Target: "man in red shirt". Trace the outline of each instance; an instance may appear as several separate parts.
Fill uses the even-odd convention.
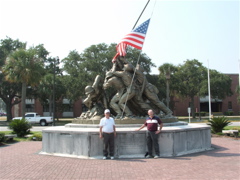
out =
[[[138,129],[135,131],[138,131],[147,126],[147,142],[148,154],[147,158],[151,158],[153,157],[152,152],[152,144],[154,144],[155,154],[154,158],[159,158],[160,154],[158,140],[158,134],[160,133],[163,126],[163,124],[159,117],[155,116],[153,110],[149,110],[148,113],[149,117],[147,118],[145,123]],[[160,125],[159,130],[158,129],[158,124]]]

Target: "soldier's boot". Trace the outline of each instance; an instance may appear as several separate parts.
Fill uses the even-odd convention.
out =
[[[173,112],[162,102],[160,101],[154,104],[157,105],[160,109],[161,110],[165,113],[165,117],[172,117]]]
[[[173,112],[169,109],[166,111],[164,111],[165,115],[165,117],[172,117],[173,115],[172,116]]]
[[[129,108],[127,107],[125,107],[125,112],[124,110],[125,114],[125,117],[129,117],[129,118],[133,117],[133,115]]]
[[[115,118],[116,119],[120,119],[122,117],[122,113],[118,114],[117,115]]]

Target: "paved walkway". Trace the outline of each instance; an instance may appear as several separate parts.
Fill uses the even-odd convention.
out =
[[[0,180],[15,179],[26,179],[30,180],[35,179],[37,180],[44,179],[50,180],[55,179],[62,179],[66,180],[71,179],[138,179],[175,179],[183,180],[190,179],[197,179],[201,180],[208,179],[223,179],[240,180],[240,140],[235,140],[228,138],[213,137],[212,140],[212,145],[215,149],[210,151],[172,158],[148,159],[133,159],[99,160],[91,160],[41,155],[37,154],[41,151],[42,142],[21,142],[5,146],[0,146]]]

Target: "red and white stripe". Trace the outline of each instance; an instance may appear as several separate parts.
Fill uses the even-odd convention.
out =
[[[122,39],[120,43],[122,43],[130,45],[140,50],[142,49],[145,38],[145,34],[134,32],[131,33],[127,35]]]

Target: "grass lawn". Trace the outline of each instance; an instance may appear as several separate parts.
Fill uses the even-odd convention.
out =
[[[6,121],[7,119],[7,117],[5,116],[0,116],[0,121]]]
[[[200,121],[198,117],[194,118],[190,117],[191,123],[207,123],[209,118],[210,117],[202,117]],[[224,117],[228,118],[228,120],[232,122],[236,121],[240,121],[240,116],[226,116]],[[179,116],[178,119],[180,121],[190,122],[189,121],[189,117],[183,116]],[[221,117],[220,115],[219,117]]]
[[[223,129],[226,130],[238,130],[240,133],[240,126],[227,126]]]

